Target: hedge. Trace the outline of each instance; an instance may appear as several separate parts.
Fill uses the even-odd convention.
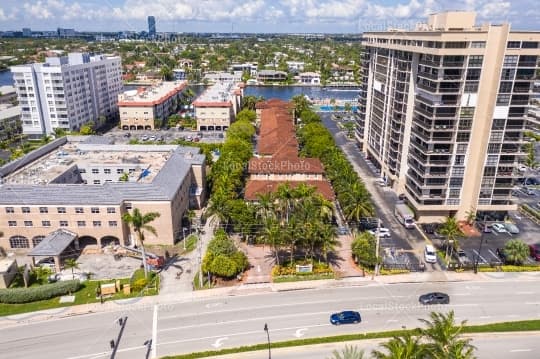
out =
[[[69,280],[67,281],[60,281],[55,283],[42,285],[40,286],[26,288],[22,288],[0,289],[0,303],[14,304],[18,304],[44,300],[67,294],[77,292],[80,288],[80,284],[79,280]]]
[[[531,272],[540,271],[540,266],[535,266],[527,265],[523,266],[509,265],[501,265],[503,266],[493,267],[478,267],[478,271],[481,272]]]

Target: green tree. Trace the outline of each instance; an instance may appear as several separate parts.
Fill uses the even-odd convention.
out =
[[[352,112],[352,107],[350,102],[346,102],[344,105],[344,111],[348,113]]]
[[[446,261],[448,261],[449,256],[454,249],[459,247],[458,238],[464,237],[464,234],[460,228],[458,221],[455,217],[446,217],[446,220],[444,221],[439,229],[439,233],[446,238],[446,245],[445,243],[446,249]]]
[[[310,103],[306,96],[302,94],[300,94],[292,97],[291,101],[292,101],[295,107],[295,112],[296,116],[300,116],[301,113],[305,111],[310,109]]]
[[[236,119],[238,121],[245,121],[250,123],[254,123],[256,119],[256,112],[253,110],[247,109],[243,109],[237,114]]]
[[[356,236],[352,243],[351,247],[352,253],[356,258],[359,263],[363,266],[369,268],[374,268],[377,263],[378,263],[379,259],[376,253],[376,240],[375,236],[367,232],[362,232]]]
[[[141,247],[143,266],[145,274],[145,278],[149,277],[148,276],[148,268],[146,260],[146,256],[144,244],[144,231],[147,231],[157,236],[157,232],[155,228],[149,225],[149,224],[157,218],[160,217],[160,213],[154,212],[150,212],[142,214],[138,208],[134,208],[132,213],[127,212],[122,216],[122,220],[127,224],[131,226],[138,237],[139,243]]]
[[[172,71],[170,67],[166,66],[162,66],[160,70],[160,74],[163,80],[165,81],[169,81],[173,80],[174,76]]]
[[[504,253],[506,256],[506,262],[513,263],[517,265],[521,265],[529,256],[529,248],[527,244],[520,240],[514,239],[516,240],[511,240],[506,243],[504,247]]]
[[[69,258],[71,259],[66,259],[66,261],[64,263],[64,268],[67,269],[71,269],[72,275],[72,279],[75,279],[74,274],[74,269],[79,269],[79,263],[75,260],[77,259]]]
[[[326,359],[364,359],[365,357],[364,351],[360,350],[358,347],[354,346],[345,345],[345,348],[340,351],[336,350],[332,351],[332,356]]]
[[[122,182],[128,182],[129,180],[129,174],[126,172],[125,172],[119,177],[119,181]]]
[[[420,342],[420,338],[414,336],[410,333],[406,333],[400,336],[395,336],[388,341],[381,344],[381,346],[386,352],[375,350],[371,353],[375,359],[415,359],[424,358],[426,355],[426,351],[424,345]]]
[[[82,135],[91,135],[95,134],[95,130],[94,129],[95,125],[93,121],[91,121],[81,126],[79,133]]]
[[[373,205],[371,201],[370,195],[363,185],[358,182],[356,182],[349,186],[348,190],[343,192],[338,198],[340,201],[345,218],[349,221],[359,222],[362,217],[367,217],[371,216],[375,213]]]
[[[430,320],[420,319],[427,327],[421,330],[421,333],[426,340],[425,349],[429,358],[438,359],[446,359],[450,358],[461,359],[470,359],[474,358],[473,354],[475,347],[470,343],[472,339],[462,339],[463,328],[467,321],[463,321],[459,324],[455,323],[454,311],[452,310],[446,314],[434,312],[430,313]]]

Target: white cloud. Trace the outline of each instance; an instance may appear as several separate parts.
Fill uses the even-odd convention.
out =
[[[5,14],[3,9],[1,7],[0,9],[0,21],[4,21],[8,19],[8,18]]]

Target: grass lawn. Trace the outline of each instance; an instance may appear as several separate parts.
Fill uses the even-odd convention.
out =
[[[0,303],[0,316],[12,315],[42,310],[58,308],[70,306],[100,302],[100,298],[96,296],[96,290],[100,284],[110,283],[114,283],[114,280],[100,281],[91,280],[81,283],[81,289],[75,293],[75,301],[72,303],[59,303],[59,297],[46,300],[20,304],[10,304]],[[159,282],[159,277],[156,273],[150,272],[150,279],[151,284],[148,285],[147,289],[127,295],[122,292],[119,292],[113,296],[104,299],[105,301],[112,300],[116,300],[148,295],[154,295],[158,294]],[[118,279],[121,284],[133,284],[137,279],[144,278],[144,273],[142,269],[137,269],[131,278],[124,278]]]

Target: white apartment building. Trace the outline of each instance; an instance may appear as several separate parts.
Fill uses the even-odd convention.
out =
[[[121,57],[110,57],[103,55],[91,56],[85,53],[71,53],[67,56],[47,58],[45,63],[39,63],[15,66],[11,67],[15,85],[22,113],[21,117],[24,133],[31,137],[40,137],[45,134],[52,134],[56,128],[72,131],[77,131],[83,125],[91,121],[98,122],[118,117],[118,94],[122,92],[121,65]]]

